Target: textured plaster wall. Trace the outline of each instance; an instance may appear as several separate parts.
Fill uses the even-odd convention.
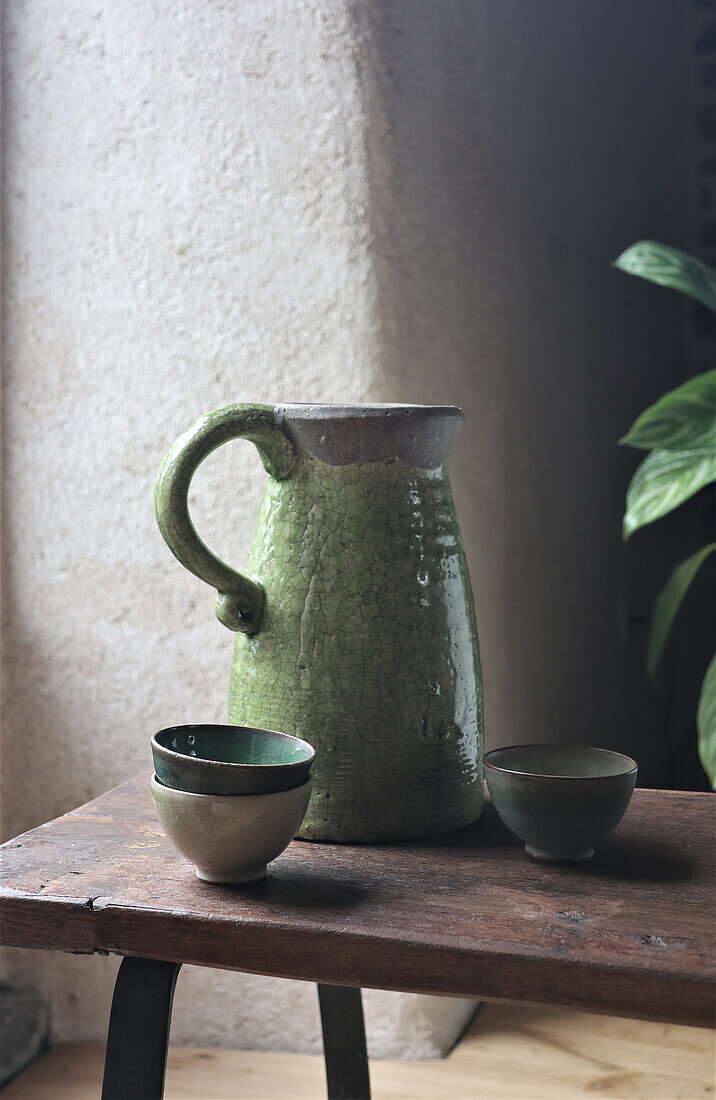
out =
[[[684,171],[680,4],[673,0],[445,0],[248,0],[244,3],[17,0],[5,8],[4,629],[3,829],[8,836],[75,805],[148,764],[147,738],[161,724],[224,716],[232,640],[214,618],[212,594],[171,560],[153,524],[150,489],[166,444],[198,414],[230,400],[418,400],[460,403],[470,418],[454,449],[453,480],[473,575],[483,649],[489,742],[569,738],[644,748],[655,711],[641,672],[642,639],[623,625],[646,609],[665,562],[625,552],[619,540],[619,510],[632,461],[613,446],[640,408],[681,377],[679,306],[644,295],[607,266],[622,247],[642,235],[683,243]],[[297,983],[189,970],[178,985],[173,1036],[179,1042],[310,1049],[319,1034],[313,990]],[[248,444],[235,443],[208,461],[195,480],[193,511],[198,529],[228,561],[244,562],[262,483],[260,463]],[[115,961],[8,952],[6,970],[42,986],[51,1000],[56,1038],[102,1036]],[[423,1054],[446,1048],[470,1010],[467,1004],[370,993],[366,1008],[374,1051]]]
[[[233,637],[214,619],[212,594],[174,563],[153,524],[152,487],[160,459],[172,439],[201,413],[232,400],[370,400],[381,368],[376,343],[375,277],[371,270],[363,103],[355,61],[356,33],[345,3],[303,1],[104,3],[36,0],[6,7],[5,60],[5,684],[3,829],[8,836],[80,803],[149,764],[148,737],[155,728],[176,722],[225,718]],[[319,1031],[314,989],[307,985],[187,969],[178,986],[173,1029],[174,1041],[252,1047],[317,1048]],[[240,564],[246,557],[264,474],[251,445],[236,443],[209,461],[196,478],[193,513],[198,528],[222,556]],[[54,1038],[101,1037],[106,1024],[115,960],[11,954],[10,972],[41,985],[52,998]],[[376,993],[367,995],[368,1023],[375,1052],[433,1054],[448,1047],[470,1012],[469,1004]]]

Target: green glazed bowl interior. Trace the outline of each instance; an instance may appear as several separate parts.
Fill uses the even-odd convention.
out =
[[[514,774],[583,779],[620,775],[636,770],[637,764],[632,758],[612,750],[578,745],[548,745],[537,744],[506,747],[497,749],[486,754],[485,761],[490,767]]]
[[[538,859],[562,862],[579,862],[592,858],[596,845],[614,829],[627,809],[636,782],[637,764],[630,757],[610,750],[586,746],[524,745],[491,750],[485,757],[485,776],[493,804],[505,824],[524,841],[527,854]]]
[[[315,754],[311,745],[301,739],[275,731],[231,725],[198,724],[171,727],[160,731],[152,737],[152,751],[157,777],[167,786],[193,793],[228,795],[270,793],[297,787],[308,779]]]

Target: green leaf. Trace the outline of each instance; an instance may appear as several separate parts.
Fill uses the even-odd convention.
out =
[[[697,300],[710,309],[716,311],[716,270],[686,253],[654,241],[640,241],[630,247],[617,258],[614,266],[625,272],[664,286],[679,290]]]
[[[716,369],[694,376],[682,385],[666,394],[641,414],[628,433],[620,442],[639,449],[686,450],[716,448]]]
[[[716,541],[702,548],[678,565],[673,571],[655,602],[647,648],[647,668],[649,675],[653,680],[672,625],[682,601],[700,567],[706,559],[716,548]]]
[[[642,462],[634,474],[627,493],[626,510],[623,522],[623,535],[626,540],[635,531],[672,511],[692,496],[703,487],[716,479],[716,453],[710,450],[686,451],[653,450]]]
[[[701,695],[697,711],[698,745],[699,757],[712,786],[716,789],[716,654],[708,667],[702,686]]]

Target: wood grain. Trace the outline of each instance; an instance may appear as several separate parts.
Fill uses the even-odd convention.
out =
[[[714,1059],[712,1035],[701,1029],[609,1018],[566,1010],[550,1011],[485,1005],[460,1043],[446,1059],[420,1062],[372,1061],[370,1066],[373,1100],[497,1100],[570,1100],[597,1095],[605,1100],[694,1100],[713,1097]],[[321,1057],[277,1052],[247,1052],[169,1047],[165,1100],[236,1100],[243,1097],[253,1100],[315,1100],[326,1095],[325,1072]],[[71,1043],[56,1047],[2,1091],[3,1100],[96,1100],[101,1085],[104,1050],[100,1043]]]
[[[554,867],[529,862],[489,805],[480,822],[464,831],[429,841],[377,846],[347,846],[294,842],[272,866],[266,882],[242,887],[217,887],[198,882],[190,865],[171,849],[156,820],[145,774],[90,803],[3,846],[0,872],[1,940],[8,945],[82,952],[113,952],[322,982],[560,1006],[676,1023],[707,1025],[713,1021],[715,983],[712,951],[713,819],[711,795],[637,791],[623,823],[589,865]]]

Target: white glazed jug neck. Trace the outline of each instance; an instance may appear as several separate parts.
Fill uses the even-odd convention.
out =
[[[434,469],[446,462],[454,435],[464,421],[464,415],[458,407],[397,404],[331,405],[285,404],[276,407],[275,412],[278,423],[296,446],[329,464],[338,466],[358,463],[381,462],[399,459],[410,465],[424,469]]]

